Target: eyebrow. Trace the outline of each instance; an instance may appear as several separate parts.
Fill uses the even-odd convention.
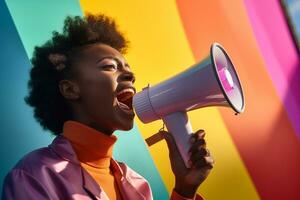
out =
[[[118,58],[114,56],[105,56],[96,61],[96,63],[98,63],[105,59],[107,59],[107,58],[115,60],[119,65],[122,65],[122,61]],[[124,65],[129,68],[130,68],[130,66],[126,61],[125,59],[124,61]]]

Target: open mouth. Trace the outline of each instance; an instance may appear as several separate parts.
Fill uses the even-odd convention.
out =
[[[117,94],[117,98],[119,105],[122,109],[132,110],[133,108],[132,103],[133,97],[135,93],[134,89],[130,88],[125,88],[127,89],[124,89]]]

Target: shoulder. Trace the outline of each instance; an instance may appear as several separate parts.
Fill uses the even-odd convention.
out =
[[[6,176],[4,182],[3,187],[2,198],[7,199],[39,199],[41,197],[40,199],[48,199],[49,194],[47,190],[43,181],[42,177],[48,174],[47,169],[48,166],[47,161],[49,159],[53,156],[49,148],[47,147],[45,148],[41,148],[33,151],[25,155],[9,172]],[[30,195],[34,195],[38,196],[37,198]],[[29,190],[32,194],[28,193]]]
[[[45,180],[50,178],[48,177],[59,176],[67,176],[67,172],[74,170],[76,168],[77,172],[77,165],[71,164],[70,159],[73,161],[71,155],[73,156],[73,152],[70,146],[64,139],[60,137],[56,137],[51,144],[47,147],[40,148],[33,151],[29,153],[24,156],[19,161],[13,168],[9,174],[18,173],[22,172],[37,178]],[[72,170],[64,170],[67,168]]]
[[[14,171],[18,171],[19,170],[24,171],[30,174],[35,173],[37,169],[38,170],[42,169],[43,167],[52,166],[50,165],[54,163],[52,162],[57,162],[60,160],[62,160],[48,147],[43,147],[45,148],[40,148],[33,151],[27,154],[21,158],[18,162],[13,168],[12,170]]]
[[[34,177],[25,171],[20,169],[12,169],[9,173],[5,178],[2,190],[2,199],[10,200],[17,199],[49,199],[49,194],[47,190],[41,182],[35,177]]]
[[[25,155],[13,168],[6,176],[3,185],[3,195],[5,194],[8,200],[10,196],[22,195],[26,193],[28,198],[14,198],[16,199],[48,199],[47,196],[56,197],[53,199],[64,199],[57,196],[64,196],[63,192],[68,189],[71,183],[76,186],[82,184],[82,176],[74,176],[74,174],[80,174],[81,170],[80,165],[78,165],[69,160],[70,156],[73,156],[73,152],[64,140],[54,140],[51,145],[33,151]],[[29,196],[28,190],[29,191],[37,197]],[[66,152],[59,154],[58,150]],[[53,148],[57,146],[57,150]],[[62,156],[66,154],[66,158]]]

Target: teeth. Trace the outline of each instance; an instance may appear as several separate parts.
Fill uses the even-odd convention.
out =
[[[124,93],[129,92],[133,94],[136,92],[131,88],[126,88],[128,89],[125,89],[119,92],[117,95],[120,95]]]
[[[126,104],[130,102],[125,102],[128,100],[132,98],[135,93],[134,89],[130,88],[126,88],[128,89],[124,89],[117,94],[117,97],[118,101],[122,102]]]

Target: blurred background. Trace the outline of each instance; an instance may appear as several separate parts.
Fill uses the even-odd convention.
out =
[[[199,187],[198,194],[209,200],[254,200],[258,199],[275,200],[300,200],[300,75],[300,0],[233,0],[229,1],[221,0],[200,1],[196,0],[147,0],[130,0],[126,1],[116,0],[105,1],[101,0],[0,0],[0,60],[1,64],[0,83],[1,99],[0,180],[1,189],[4,177],[22,156],[34,149],[50,144],[53,139],[49,132],[42,130],[33,117],[32,109],[25,105],[24,98],[27,94],[27,82],[29,78],[30,62],[34,46],[42,44],[50,38],[53,30],[61,31],[65,16],[85,15],[87,13],[103,13],[115,19],[120,29],[131,42],[129,52],[126,57],[137,77],[136,86],[139,91],[149,83],[153,85],[184,70],[208,55],[210,46],[214,41],[222,44],[234,63],[243,87],[246,101],[246,109],[242,115],[235,116],[231,109],[213,107],[192,111],[189,115],[194,130],[205,129],[208,146],[216,161],[215,166],[207,180]],[[141,174],[150,182],[155,200],[167,199],[174,185],[174,180],[168,159],[168,150],[164,140],[148,148],[144,140],[158,131],[162,126],[161,120],[150,124],[142,124],[137,118],[133,130],[126,132],[116,132],[119,138],[114,151],[115,158],[126,163]]]

